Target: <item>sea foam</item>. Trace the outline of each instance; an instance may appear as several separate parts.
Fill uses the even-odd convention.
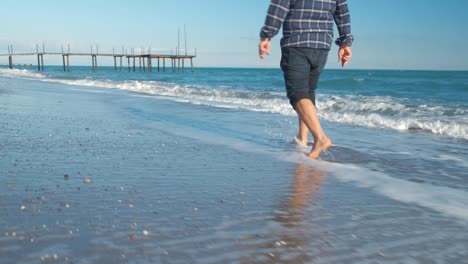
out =
[[[392,177],[383,173],[378,172],[348,164],[344,165],[338,164],[334,164],[328,168],[335,173],[338,179],[345,181],[356,182],[359,186],[372,189],[381,194],[394,200],[406,203],[411,203],[438,211],[447,215],[454,216],[468,223],[468,209],[466,205],[468,202],[468,193],[464,191],[442,186],[438,186],[426,184],[411,182],[405,180]]]

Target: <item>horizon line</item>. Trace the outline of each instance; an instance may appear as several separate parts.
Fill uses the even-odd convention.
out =
[[[350,70],[363,71],[369,70],[376,71],[426,71],[449,72],[468,72],[468,69],[408,69],[386,68],[338,68],[333,67],[329,68],[325,68],[324,70],[341,70],[352,71]],[[208,68],[231,69],[255,69],[280,70],[280,67],[270,67],[248,66],[197,66],[194,68]],[[23,67],[37,67],[37,64],[24,63],[22,64],[17,64],[12,66]],[[63,67],[63,65],[55,64],[51,64],[44,67]],[[70,65],[70,67],[91,67],[93,66],[87,65]],[[104,67],[113,68],[113,65],[103,65],[99,68]],[[0,64],[0,67],[4,67],[8,68],[8,64]],[[128,68],[125,65],[124,68]]]

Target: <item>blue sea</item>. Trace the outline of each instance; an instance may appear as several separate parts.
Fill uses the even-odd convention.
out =
[[[424,254],[436,257],[441,264],[450,259],[461,260],[467,253],[466,248],[449,247],[442,253],[427,252],[421,241],[433,230],[431,238],[445,244],[451,235],[458,242],[467,242],[468,213],[468,72],[458,71],[360,70],[326,69],[322,74],[317,91],[317,109],[325,132],[334,144],[329,151],[322,153],[319,161],[313,161],[314,165],[332,172],[335,181],[353,186],[358,194],[362,188],[369,191],[369,196],[362,201],[350,194],[343,199],[357,202],[353,205],[328,204],[335,208],[358,208],[356,204],[369,206],[370,210],[382,214],[365,214],[355,221],[371,221],[375,217],[409,231],[424,227],[414,226],[418,222],[428,224],[415,235],[420,241],[413,240],[395,244],[385,242],[398,263],[418,263],[418,259],[399,258],[405,250],[394,248],[421,243],[414,249],[424,260]],[[110,93],[118,98],[134,97],[142,100],[122,104],[130,115],[149,124],[159,124],[158,130],[171,135],[230,148],[249,155],[274,155],[283,161],[296,162],[309,150],[297,148],[293,142],[297,129],[297,118],[285,95],[283,76],[280,69],[214,68],[195,68],[194,72],[173,72],[169,69],[159,73],[155,67],[152,73],[138,71],[114,71],[113,67],[100,67],[98,72],[92,72],[90,67],[71,67],[71,72],[64,72],[62,67],[51,66],[39,73],[33,66],[10,70],[0,67],[0,82],[13,91],[36,86],[48,90],[66,89],[91,94]],[[344,229],[336,228],[329,232],[338,234],[342,240],[332,236],[329,241],[333,245],[352,245],[355,234],[345,234]],[[272,168],[272,174],[285,168],[280,164],[259,161],[256,168]],[[386,239],[383,231],[383,237],[375,236],[366,241],[366,252],[374,250],[370,244]],[[352,262],[339,259],[342,263],[358,263],[367,257],[354,252]],[[237,160],[222,156],[227,163],[242,166],[243,159]],[[267,188],[270,180],[278,184],[279,179],[270,179],[264,175],[260,178]],[[321,224],[342,225],[324,218]],[[258,202],[264,189],[256,195],[258,210],[263,210]],[[337,187],[332,195],[340,196],[341,187]],[[315,222],[309,222],[308,230],[316,229]],[[388,204],[378,199],[387,199],[395,204]],[[396,214],[384,216],[387,209]],[[328,207],[326,203],[321,203],[320,210]],[[354,229],[343,222],[347,231]],[[90,111],[83,102],[83,112]],[[159,106],[158,111],[152,109],[151,104]],[[108,103],[120,102],[113,97]],[[209,155],[216,155],[216,149],[212,149]],[[380,232],[387,227],[374,227]],[[336,215],[347,213],[337,210]],[[283,246],[280,240],[275,247]],[[317,263],[332,263],[325,260]],[[341,255],[335,251],[334,257]]]

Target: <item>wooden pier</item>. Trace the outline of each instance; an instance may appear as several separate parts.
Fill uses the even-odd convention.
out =
[[[14,53],[12,44],[8,48],[8,54],[0,54],[0,57],[8,57],[8,68],[13,70],[13,57],[18,56],[37,56],[37,71],[44,71],[44,56],[62,56],[63,68],[64,71],[70,71],[70,57],[77,56],[87,56],[91,58],[92,63],[91,70],[97,73],[98,69],[98,57],[113,57],[114,61],[114,71],[123,71],[124,69],[123,61],[127,60],[127,68],[128,72],[136,72],[136,62],[138,59],[138,71],[144,71],[153,72],[153,61],[157,62],[157,72],[161,71],[166,72],[166,60],[170,61],[172,72],[185,72],[185,61],[190,60],[190,68],[193,73],[194,67],[193,60],[197,55],[182,55],[178,54],[174,55],[156,54],[149,52],[142,52],[136,55],[133,49],[131,54],[126,53],[122,48],[122,53],[99,53],[97,47],[94,52],[91,46],[91,53],[76,53],[70,52],[70,48],[68,46],[68,51],[64,51],[62,46],[62,52],[46,52],[44,46],[41,52],[37,46],[37,52]]]

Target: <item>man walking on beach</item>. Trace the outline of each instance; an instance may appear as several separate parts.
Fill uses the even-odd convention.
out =
[[[308,132],[310,131],[314,139],[314,145],[308,157],[317,159],[321,152],[331,147],[331,142],[322,130],[315,106],[315,91],[321,73],[326,63],[333,39],[333,24],[336,23],[340,37],[334,42],[340,47],[338,53],[338,61],[344,66],[350,61],[352,53],[350,47],[353,41],[353,36],[351,35],[350,16],[346,0],[271,0],[265,23],[260,32],[259,56],[263,59],[270,51],[270,41],[279,31],[283,25],[283,36],[281,40],[281,46],[282,52],[281,65],[284,75],[287,93],[290,103],[299,116],[299,130],[296,140],[301,144],[307,145]]]

